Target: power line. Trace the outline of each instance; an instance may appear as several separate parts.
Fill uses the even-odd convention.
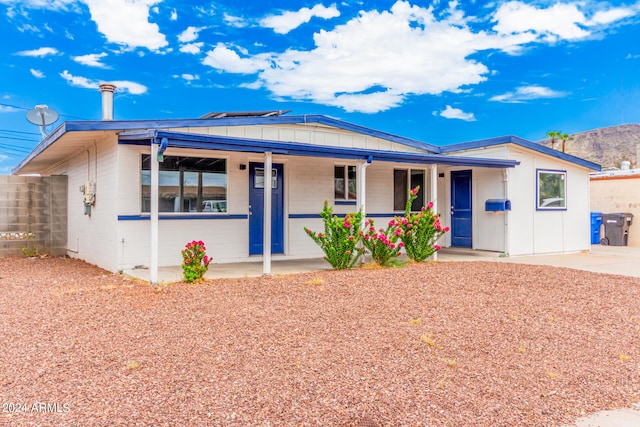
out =
[[[23,110],[28,110],[26,111],[32,110],[32,108],[22,107],[4,103],[0,103],[0,106],[8,107]],[[58,115],[62,117],[67,117],[82,120],[90,120],[88,119],[70,115],[60,114]]]
[[[23,134],[30,135],[34,135],[39,136],[42,134],[33,132],[17,131],[5,129],[0,129],[0,132],[11,133]]]

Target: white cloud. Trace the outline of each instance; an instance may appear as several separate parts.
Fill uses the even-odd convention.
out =
[[[247,26],[248,24],[246,20],[244,18],[240,17],[233,16],[227,13],[224,13],[223,16],[224,22],[228,25],[237,28],[243,28]]]
[[[639,11],[625,7],[617,7],[604,10],[602,4],[597,4],[585,2],[558,3],[546,8],[541,8],[518,1],[510,1],[501,5],[494,15],[493,20],[496,24],[493,29],[503,35],[511,35],[527,33],[534,35],[542,41],[577,40],[583,39],[593,35],[597,28],[635,15]],[[603,8],[598,10],[589,10],[595,7]]]
[[[101,82],[84,77],[71,75],[66,69],[59,75],[63,78],[71,85],[77,87],[91,89],[98,89]],[[147,87],[141,84],[134,82],[121,80],[123,81],[110,81],[110,83],[115,84],[117,92],[127,92],[133,95],[139,95],[147,92]]]
[[[286,11],[279,15],[274,15],[268,16],[260,20],[260,26],[273,29],[275,33],[285,34],[305,23],[309,22],[313,17],[317,17],[325,19],[329,19],[340,16],[340,13],[337,9],[335,4],[330,7],[326,7],[320,4],[319,4],[310,9],[305,6],[297,11]]]
[[[71,57],[73,60],[81,64],[88,66],[102,68],[107,68],[106,65],[99,61],[108,55],[104,52],[99,54],[89,54],[78,56]]]
[[[467,113],[460,109],[451,107],[450,105],[446,105],[446,109],[439,113],[440,116],[449,119],[457,119],[467,121],[477,121],[473,113]]]
[[[568,95],[564,92],[556,91],[546,87],[535,85],[531,85],[529,86],[522,86],[517,88],[514,92],[509,92],[499,95],[494,96],[489,100],[494,101],[510,103],[521,103],[526,101],[544,98],[558,98]]]
[[[588,21],[588,25],[606,25],[635,15],[636,13],[633,9],[629,8],[616,8],[608,10],[597,11],[592,18]]]
[[[586,21],[584,14],[579,10],[576,4],[565,4],[559,3],[545,9],[540,9],[534,6],[517,1],[511,1],[501,5],[494,15],[494,20],[498,23],[492,28],[500,34],[516,34],[530,32],[539,36],[545,40],[565,39],[570,40],[584,38],[591,34],[582,28]]]
[[[116,87],[116,91],[122,91],[127,92],[133,95],[140,95],[146,93],[148,89],[147,87],[141,84],[130,81],[118,80],[116,81],[111,81]]]
[[[166,38],[160,31],[157,24],[149,22],[149,13],[152,6],[161,0],[113,0],[109,1],[99,0],[81,0],[89,6],[92,19],[96,24],[99,32],[103,34],[109,42],[118,44],[130,48],[143,47],[155,51],[168,45]]]
[[[0,4],[6,4],[10,6],[14,5],[19,6],[38,9],[59,10],[65,11],[68,10],[77,3],[77,0],[0,0]]]
[[[38,57],[44,57],[50,55],[55,55],[59,53],[57,49],[50,47],[44,47],[33,50],[27,50],[18,52],[15,54],[19,56]]]
[[[607,22],[627,16],[626,10],[606,9],[600,2],[587,11],[584,2],[554,4],[550,7],[535,6],[516,1],[499,4],[491,18],[493,28],[481,31],[479,23],[484,17],[466,17],[456,1],[450,1],[445,12],[434,12],[441,7],[421,7],[399,0],[388,10],[365,10],[343,24],[313,34],[314,46],[307,50],[288,49],[280,52],[265,52],[265,47],[257,44],[249,47],[260,53],[252,53],[242,46],[220,43],[207,52],[203,63],[224,72],[252,75],[255,79],[243,83],[243,87],[268,89],[275,98],[302,100],[339,107],[349,111],[376,112],[396,107],[413,95],[438,95],[444,92],[461,93],[495,75],[479,58],[497,52],[512,54],[522,52],[525,45],[553,43],[562,40],[580,41],[604,31],[604,25],[596,26],[593,22]],[[520,87],[513,92],[494,97],[493,101],[518,102],[540,98],[554,98],[565,94],[538,85]],[[284,33],[305,21],[313,9],[306,13],[294,12],[264,19],[261,23]]]
[[[9,159],[9,157],[5,155],[1,154],[0,155],[0,162],[2,162]]]
[[[18,109],[10,106],[4,105],[0,105],[0,113],[11,113],[21,111]]]
[[[176,78],[180,78],[190,83],[193,81],[198,80],[201,78],[197,75],[190,74],[186,73],[184,73],[180,75],[175,75],[172,77]]]
[[[183,45],[179,48],[179,51],[184,53],[195,54],[199,54],[204,44],[203,42],[198,42],[194,43],[191,43]]]
[[[178,19],[178,15],[176,9],[173,9],[170,15],[170,20],[172,21],[176,21]]]
[[[30,72],[34,77],[39,78],[44,78],[45,76],[45,75],[42,71],[31,68],[30,71]]]
[[[250,58],[242,58],[234,51],[219,43],[213,50],[208,52],[205,59],[203,60],[203,64],[231,73],[248,74],[253,74],[267,67],[269,63],[267,56],[263,56],[257,55]]]
[[[205,28],[200,27],[188,26],[183,32],[178,35],[178,40],[183,43],[187,43],[195,41],[198,37],[198,32]]]

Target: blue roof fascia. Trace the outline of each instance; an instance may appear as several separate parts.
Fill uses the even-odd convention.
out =
[[[601,166],[597,164],[584,159],[555,150],[537,143],[520,138],[516,136],[504,136],[487,139],[460,143],[440,147],[440,153],[448,153],[487,147],[512,143],[516,145],[573,163],[597,171],[601,170]]]
[[[511,160],[446,156],[435,154],[390,151],[386,150],[370,150],[354,148],[327,146],[321,146],[308,144],[218,136],[173,132],[157,130],[150,130],[140,132],[124,133],[119,135],[119,143],[126,144],[139,145],[141,141],[147,140],[151,142],[158,143],[161,139],[166,138],[170,147],[181,148],[208,149],[248,152],[271,152],[275,154],[354,159],[409,163],[459,165],[498,168],[506,168],[515,167],[519,162]]]
[[[67,131],[115,130],[158,129],[193,127],[248,126],[255,125],[309,124],[315,123],[333,127],[417,148],[435,153],[439,152],[440,148],[423,142],[376,130],[322,115],[296,115],[292,116],[248,117],[205,119],[172,119],[150,120],[102,121],[73,121],[67,122]]]
[[[11,173],[13,174],[17,173],[27,164],[34,158],[41,153],[63,135],[66,133],[66,122],[63,122],[52,132],[43,139],[22,161],[12,169]]]

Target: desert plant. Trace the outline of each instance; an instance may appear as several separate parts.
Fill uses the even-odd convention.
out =
[[[370,253],[374,262],[382,266],[389,266],[396,257],[400,254],[400,250],[405,245],[402,242],[398,243],[400,232],[395,220],[391,220],[388,224],[386,228],[381,228],[376,230],[373,219],[367,219],[364,224],[365,228],[362,237],[362,242],[364,246]]]
[[[329,205],[328,200],[325,200],[323,210],[319,213],[324,223],[324,233],[320,232],[316,232],[304,227],[305,232],[319,245],[325,254],[324,259],[336,270],[352,268],[365,250],[359,243],[361,235],[362,212],[350,213],[343,218],[333,215],[333,209]]]
[[[186,244],[185,249],[181,250],[183,261],[182,265],[184,280],[189,283],[201,279],[208,269],[209,264],[212,259],[206,255],[206,248],[203,242],[195,240]]]
[[[20,247],[20,249],[25,256],[28,257],[37,257],[40,255],[35,243],[34,238],[35,240],[35,234],[33,233],[27,233],[25,236],[25,240],[30,244],[26,247]]]
[[[411,206],[413,201],[417,196],[419,185],[413,189],[409,191],[409,196],[405,208],[405,213],[404,217],[395,216],[395,224],[399,230],[398,235],[404,244],[405,250],[409,259],[419,262],[423,261],[431,256],[441,248],[436,242],[444,233],[449,231],[449,227],[442,227],[439,216],[432,211],[433,206],[433,202],[429,202],[427,206],[422,208],[420,212],[411,212]]]

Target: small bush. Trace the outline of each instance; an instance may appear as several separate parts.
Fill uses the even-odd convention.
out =
[[[184,280],[189,283],[201,279],[207,271],[209,264],[212,259],[206,255],[206,248],[203,241],[193,241],[186,244],[185,248],[181,251],[183,260],[182,267]]]
[[[324,223],[324,233],[320,232],[316,232],[304,227],[305,232],[319,245],[325,254],[324,258],[336,270],[352,268],[357,261],[359,256],[364,252],[365,248],[358,245],[361,234],[362,215],[361,211],[347,214],[343,219],[333,214],[333,209],[329,205],[328,200],[325,200],[323,210],[319,213]]]

